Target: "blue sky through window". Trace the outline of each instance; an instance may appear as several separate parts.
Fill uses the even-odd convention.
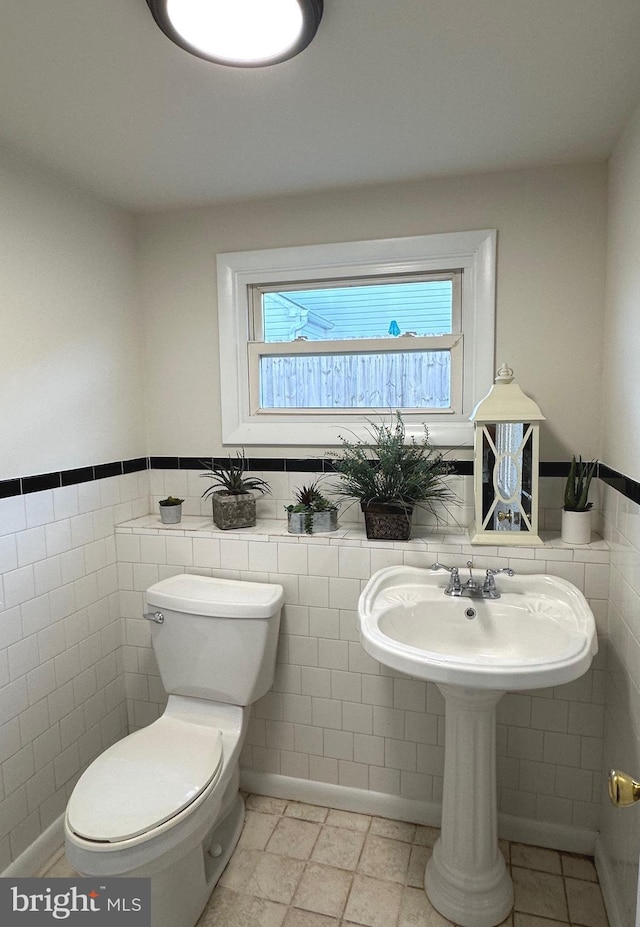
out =
[[[451,280],[423,281],[336,287],[264,293],[262,305],[264,342],[292,341],[301,336],[309,340],[337,340],[353,338],[391,337],[408,333],[419,335],[432,335],[452,333],[452,308],[453,288]]]

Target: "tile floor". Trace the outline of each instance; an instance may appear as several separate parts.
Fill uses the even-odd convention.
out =
[[[422,888],[425,865],[438,834],[438,829],[251,794],[246,799],[246,822],[240,841],[196,927],[434,927],[450,927],[450,923],[431,907]],[[506,927],[609,927],[593,861],[588,857],[504,841],[500,842],[515,885],[515,910],[504,923]],[[63,856],[46,871],[46,875],[69,875],[69,868]]]

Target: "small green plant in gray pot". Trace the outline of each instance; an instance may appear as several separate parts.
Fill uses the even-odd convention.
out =
[[[296,534],[309,534],[336,531],[338,526],[337,518],[339,505],[329,500],[320,490],[317,480],[308,485],[304,485],[295,491],[295,504],[286,506],[289,533]]]
[[[247,464],[244,449],[236,453],[235,460],[230,456],[227,463],[216,463],[212,457],[209,471],[200,475],[213,482],[202,494],[202,498],[212,498],[213,520],[216,526],[222,530],[229,530],[237,528],[250,527],[256,525],[256,499],[254,492],[267,493],[271,491],[267,482],[259,478],[245,475]]]
[[[439,507],[457,503],[456,495],[446,481],[446,477],[453,472],[453,465],[431,446],[426,425],[421,441],[412,436],[408,441],[401,413],[396,411],[389,422],[368,422],[368,440],[342,438],[342,451],[331,461],[341,480],[335,491],[339,494],[357,500],[364,514],[367,539],[379,540],[408,540],[411,534],[413,507],[420,506],[431,512],[437,520],[440,516]]]
[[[591,537],[591,515],[592,503],[588,499],[592,479],[596,472],[597,461],[593,460],[585,463],[580,456],[577,461],[574,454],[570,467],[565,486],[564,499],[561,527],[561,539],[566,543],[577,545],[590,543]]]
[[[180,523],[182,515],[182,504],[185,500],[173,496],[169,496],[159,502],[160,515],[162,523],[167,524],[175,524]]]

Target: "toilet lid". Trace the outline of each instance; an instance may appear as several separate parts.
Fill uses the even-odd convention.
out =
[[[196,799],[219,774],[223,761],[222,738],[220,730],[169,718],[161,718],[153,724],[126,737],[109,748],[88,767],[74,788],[67,810],[67,821],[73,832],[86,839],[105,842],[115,842],[138,836],[160,825],[179,813]]]

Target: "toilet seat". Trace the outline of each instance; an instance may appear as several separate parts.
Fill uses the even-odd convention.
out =
[[[105,843],[119,842],[147,834],[182,812],[209,788],[220,775],[223,764],[222,734],[219,729],[164,716],[151,725],[128,736],[113,745],[88,767],[74,788],[67,810],[67,823],[72,832],[87,840]]]

